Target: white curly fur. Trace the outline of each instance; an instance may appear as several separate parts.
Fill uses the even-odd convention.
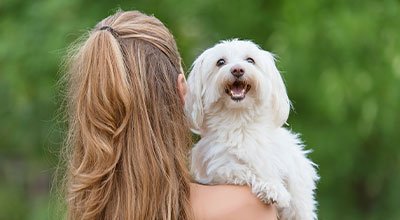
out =
[[[275,65],[273,54],[261,49],[252,41],[234,40],[223,41],[202,53],[193,64],[188,80],[189,91],[186,100],[185,106],[186,112],[192,123],[193,131],[201,135],[200,141],[196,144],[191,153],[191,170],[196,181],[203,184],[231,184],[248,185],[252,187],[252,191],[263,201],[267,203],[276,202],[281,220],[310,220],[317,219],[316,212],[316,202],[314,198],[315,183],[318,179],[314,163],[306,157],[308,152],[303,149],[303,145],[298,135],[283,127],[288,117],[290,109],[290,104],[283,81]],[[251,87],[243,100],[235,102],[225,91],[226,86],[233,83],[237,78],[231,74],[233,66],[242,68],[245,72],[241,79],[246,81]],[[225,59],[225,64],[221,66],[215,65],[220,58]],[[249,62],[248,58],[252,58],[255,62]]]

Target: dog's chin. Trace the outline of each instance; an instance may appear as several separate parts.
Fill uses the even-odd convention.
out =
[[[248,81],[242,80],[236,80],[227,84],[226,85],[224,90],[227,95],[235,102],[239,102],[243,101],[246,97],[247,93],[250,91],[251,87],[251,86]]]

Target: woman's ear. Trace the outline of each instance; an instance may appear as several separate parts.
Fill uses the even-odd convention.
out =
[[[185,100],[187,92],[187,85],[185,77],[183,73],[182,73],[178,75],[177,83],[178,91],[180,98],[183,104],[185,104]]]

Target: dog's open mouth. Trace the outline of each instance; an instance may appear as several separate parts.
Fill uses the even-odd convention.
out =
[[[238,102],[244,99],[248,91],[250,90],[251,86],[244,81],[237,80],[231,84],[229,84],[225,87],[225,91],[231,98],[233,100]]]

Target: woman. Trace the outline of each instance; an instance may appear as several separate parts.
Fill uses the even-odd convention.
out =
[[[188,124],[184,116],[183,105],[186,89],[186,85],[181,65],[181,59],[173,37],[163,24],[155,18],[135,11],[119,12],[101,21],[96,26],[70,56],[67,75],[68,85],[67,104],[69,124],[69,133],[66,148],[69,153],[66,182],[67,194],[68,219],[262,219],[275,219],[275,207],[262,204],[251,193],[247,187],[231,186],[203,186],[191,183],[191,179],[187,169],[186,159],[191,140]]]

